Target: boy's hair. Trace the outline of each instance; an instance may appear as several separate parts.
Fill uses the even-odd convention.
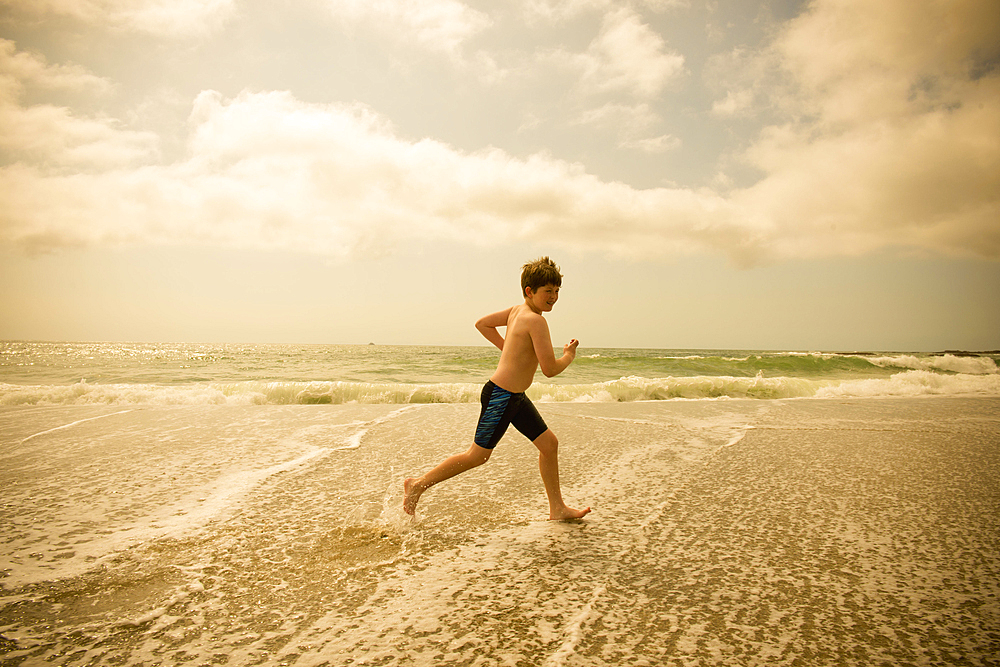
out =
[[[562,278],[559,268],[549,257],[545,256],[526,264],[522,267],[521,284],[522,296],[525,296],[525,288],[530,287],[533,292],[544,286],[549,285],[561,286]]]

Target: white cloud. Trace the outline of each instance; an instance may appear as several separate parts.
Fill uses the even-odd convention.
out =
[[[743,88],[737,75],[721,96],[715,117],[755,114],[765,98],[767,125],[738,156],[764,175],[755,185],[740,187],[720,174],[715,182],[727,195],[679,188],[636,189],[624,183],[603,181],[581,166],[541,153],[522,157],[494,148],[469,153],[431,139],[413,140],[398,135],[388,120],[364,105],[306,103],[287,92],[244,93],[231,100],[206,91],[193,102],[186,155],[174,162],[163,163],[155,135],[132,131],[109,118],[90,117],[53,105],[23,106],[25,87],[109,85],[80,68],[53,65],[0,42],[0,143],[6,159],[0,170],[0,242],[38,250],[74,244],[137,243],[187,243],[289,249],[339,256],[391,252],[395,246],[438,239],[486,245],[543,239],[563,247],[634,256],[718,250],[744,265],[774,257],[860,253],[895,246],[1000,258],[1000,74],[990,67],[1000,55],[990,36],[1000,28],[988,12],[989,1],[963,0],[927,18],[904,2],[884,2],[877,11],[861,0],[819,0],[781,30],[763,54],[731,53],[729,61],[766,74],[762,83]],[[629,9],[612,13],[586,53],[558,55],[586,85],[576,97],[597,107],[583,114],[575,103],[569,122],[617,132],[620,147],[654,152],[674,149],[681,140],[661,131],[652,99],[683,71],[683,62]],[[931,25],[942,26],[942,39],[925,49]]]
[[[457,59],[461,59],[461,49],[467,41],[490,26],[492,22],[488,15],[474,9],[457,0],[328,0],[331,11],[336,19],[351,25],[364,25],[377,30],[394,40],[431,51],[441,52]]]
[[[682,144],[682,139],[669,134],[665,134],[656,137],[630,138],[624,139],[620,142],[619,146],[623,148],[633,149],[648,153],[663,153],[678,149]]]
[[[519,160],[496,148],[468,154],[431,140],[409,141],[397,137],[386,121],[363,106],[306,104],[285,93],[245,93],[230,102],[214,92],[200,94],[192,114],[193,127],[190,158],[175,164],[69,175],[48,170],[42,164],[19,164],[0,169],[0,229],[4,241],[35,250],[78,244],[109,243],[194,243],[263,248],[283,248],[340,256],[388,252],[400,244],[437,238],[484,245],[546,239],[558,245],[632,255],[751,245],[758,230],[744,228],[724,201],[710,195],[666,189],[638,191],[624,184],[603,182],[580,167],[542,154]]]
[[[752,113],[753,105],[770,96],[768,111],[786,118],[765,128],[742,157],[765,174],[758,183],[734,195],[734,203],[769,220],[776,230],[768,245],[778,255],[853,254],[890,246],[919,247],[941,252],[1000,257],[1000,72],[995,68],[1000,52],[1000,15],[993,0],[975,0],[927,5],[895,0],[872,3],[861,0],[820,0],[786,26],[769,50],[756,59],[746,58],[749,73],[771,70],[765,86],[729,91],[729,98],[715,105],[715,113]]]
[[[582,89],[589,94],[616,93],[629,94],[639,98],[650,98],[659,94],[669,82],[684,73],[684,57],[678,53],[666,51],[663,39],[644,23],[636,13],[628,9],[622,9],[605,15],[599,34],[584,53],[574,54],[561,53],[567,63],[579,70]]]
[[[158,157],[159,137],[153,133],[124,130],[112,119],[83,119],[74,117],[68,109],[49,105],[38,105],[26,108],[2,104],[0,110],[0,147],[9,157],[30,162],[45,163],[54,168],[68,168],[76,170],[98,170],[128,166],[149,161]]]
[[[0,102],[12,102],[21,96],[25,88],[36,88],[44,90],[59,90],[84,91],[94,94],[103,94],[111,90],[111,84],[105,79],[94,75],[81,67],[72,65],[49,65],[42,56],[17,50],[15,41],[0,38]]]
[[[631,2],[623,2],[623,0],[520,0],[520,11],[530,23],[540,20],[551,22],[562,22],[586,13],[615,11],[624,7],[630,7],[636,9],[649,9],[653,11],[665,11],[671,9],[682,9],[690,7],[690,0],[635,0]]]
[[[755,98],[750,90],[733,90],[728,91],[725,99],[713,102],[712,111],[713,115],[725,117],[737,116],[741,115],[751,109]]]
[[[661,120],[647,103],[631,104],[624,104],[609,102],[600,107],[585,111],[572,121],[575,124],[599,128],[612,128],[617,129],[630,136],[642,134]]]
[[[168,37],[182,37],[203,36],[215,31],[235,14],[235,0],[0,0],[0,4],[24,15],[42,17],[53,14],[71,17],[90,24],[137,31]]]
[[[790,111],[782,108],[791,87],[787,73],[783,71],[783,59],[771,48],[757,52],[738,47],[730,51],[711,56],[704,67],[703,74],[709,87],[717,93],[724,90],[725,98],[714,100],[711,115],[721,118],[735,118],[752,117],[771,112]],[[798,113],[797,108],[790,113]]]
[[[124,130],[115,119],[106,118],[88,119],[75,117],[69,109],[46,104],[23,107],[20,101],[26,89],[82,91],[101,95],[110,89],[110,83],[77,66],[48,64],[40,56],[18,51],[14,42],[0,39],[0,147],[7,159],[47,164],[50,168],[96,170],[126,166],[157,158],[158,137],[154,134]]]
[[[668,134],[656,136],[649,136],[651,128],[660,123],[661,119],[646,102],[629,105],[609,102],[598,108],[586,110],[570,122],[574,124],[606,131],[611,131],[618,135],[618,147],[650,153],[662,153],[679,148],[682,142],[679,138]]]
[[[123,3],[112,16],[127,26],[140,31],[173,37],[202,36],[210,34],[219,28],[235,14],[235,0],[145,0],[141,2]]]
[[[806,108],[821,113],[826,123],[866,121],[913,115],[941,102],[948,103],[948,83],[965,81],[978,61],[996,64],[1000,54],[1000,13],[994,0],[957,0],[925,6],[903,0],[884,0],[875,4],[858,0],[824,1],[814,3],[809,11],[792,21],[773,46],[784,67],[807,97]]]
[[[521,0],[521,12],[529,22],[540,20],[553,22],[566,20],[587,12],[601,11],[606,10],[609,4],[609,0]]]

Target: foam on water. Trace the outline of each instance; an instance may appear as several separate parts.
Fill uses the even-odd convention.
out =
[[[254,382],[204,383],[174,386],[118,384],[114,385],[77,384],[33,386],[0,384],[0,405],[14,406],[91,405],[126,406],[352,404],[399,404],[478,403],[481,385],[469,383],[445,383],[429,384],[350,382]],[[708,376],[649,378],[634,376],[590,384],[536,383],[527,392],[532,399],[543,402],[623,402],[684,399],[752,398],[761,400],[839,396],[861,397],[935,395],[1000,395],[1000,373],[944,373],[927,370],[912,370],[887,376],[846,379],[822,379],[787,377],[767,377],[761,372],[752,377]]]
[[[310,466],[334,452],[355,448],[369,430],[411,407],[407,406],[373,418],[318,425],[297,424],[291,433],[275,430],[269,419],[251,413],[254,408],[221,408],[226,412],[218,415],[211,407],[199,406],[162,412],[151,429],[147,409],[119,411],[67,421],[60,425],[31,431],[25,438],[15,434],[25,428],[24,413],[7,414],[7,429],[14,431],[14,446],[5,446],[0,454],[3,469],[5,538],[6,585],[17,585],[77,575],[98,566],[117,551],[151,540],[180,539],[223,517],[256,489],[277,476]],[[246,425],[224,421],[235,414],[243,415]],[[305,423],[316,416],[303,415]]]
[[[78,425],[85,422],[101,419],[129,412],[131,410],[125,410],[99,416],[87,418],[49,429],[30,435],[23,439],[19,444],[23,445],[25,443],[34,438],[42,436]]]
[[[945,395],[959,396],[968,395],[1000,395],[1000,375],[976,375],[964,374],[944,375],[925,370],[913,370],[896,374],[887,379],[850,380],[819,388],[814,395],[819,398],[842,397],[876,398],[883,397]]]
[[[20,464],[39,490],[56,470],[37,468],[25,455],[55,446],[74,448],[73,433],[130,452],[113,468],[110,453],[103,454],[101,469],[124,480],[144,453],[147,468],[163,465],[143,443],[174,450],[189,491],[239,489],[239,498],[195,529],[133,544],[84,574],[9,589],[0,611],[0,635],[11,660],[67,665],[103,664],[364,665],[616,665],[936,664],[953,655],[984,666],[999,615],[995,517],[996,399],[838,400],[552,403],[541,407],[547,421],[560,436],[564,496],[595,508],[585,522],[540,522],[545,506],[534,449],[515,434],[506,436],[487,465],[432,489],[422,497],[417,520],[401,513],[401,480],[466,447],[479,407],[473,404],[280,406],[145,408],[104,418],[87,406],[1,410],[0,432],[6,442],[23,442]],[[57,480],[86,487],[90,469]],[[23,511],[33,502],[25,493],[13,499]],[[131,502],[147,500],[133,487]]]
[[[885,367],[907,368],[917,370],[933,370],[975,375],[996,374],[1000,372],[994,359],[986,356],[958,356],[951,354],[945,354],[940,356],[918,357],[914,355],[881,356],[863,357],[866,361],[876,366]]]

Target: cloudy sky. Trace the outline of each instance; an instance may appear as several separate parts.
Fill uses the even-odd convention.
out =
[[[520,264],[541,254],[552,255],[566,274],[561,300],[549,320],[557,342],[577,337],[585,347],[928,350],[1000,348],[1000,4],[992,0],[269,0],[0,0],[0,339],[441,344],[480,344],[474,319],[518,301]]]

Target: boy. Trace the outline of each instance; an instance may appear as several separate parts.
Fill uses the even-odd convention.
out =
[[[497,369],[483,390],[481,398],[482,408],[474,443],[467,452],[451,456],[421,477],[406,479],[404,483],[404,512],[414,514],[420,495],[434,485],[484,463],[489,459],[493,449],[510,424],[531,440],[539,450],[539,468],[549,502],[550,520],[580,519],[590,512],[590,507],[580,510],[568,507],[563,501],[560,489],[558,467],[558,441],[524,393],[532,383],[535,371],[540,366],[546,377],[553,377],[566,369],[575,358],[578,341],[574,339],[565,345],[561,358],[555,358],[547,323],[542,314],[551,310],[557,300],[562,277],[557,266],[546,256],[523,266],[521,281],[524,303],[483,317],[475,325],[483,336],[502,351]],[[499,327],[506,327],[506,338],[499,333]]]

